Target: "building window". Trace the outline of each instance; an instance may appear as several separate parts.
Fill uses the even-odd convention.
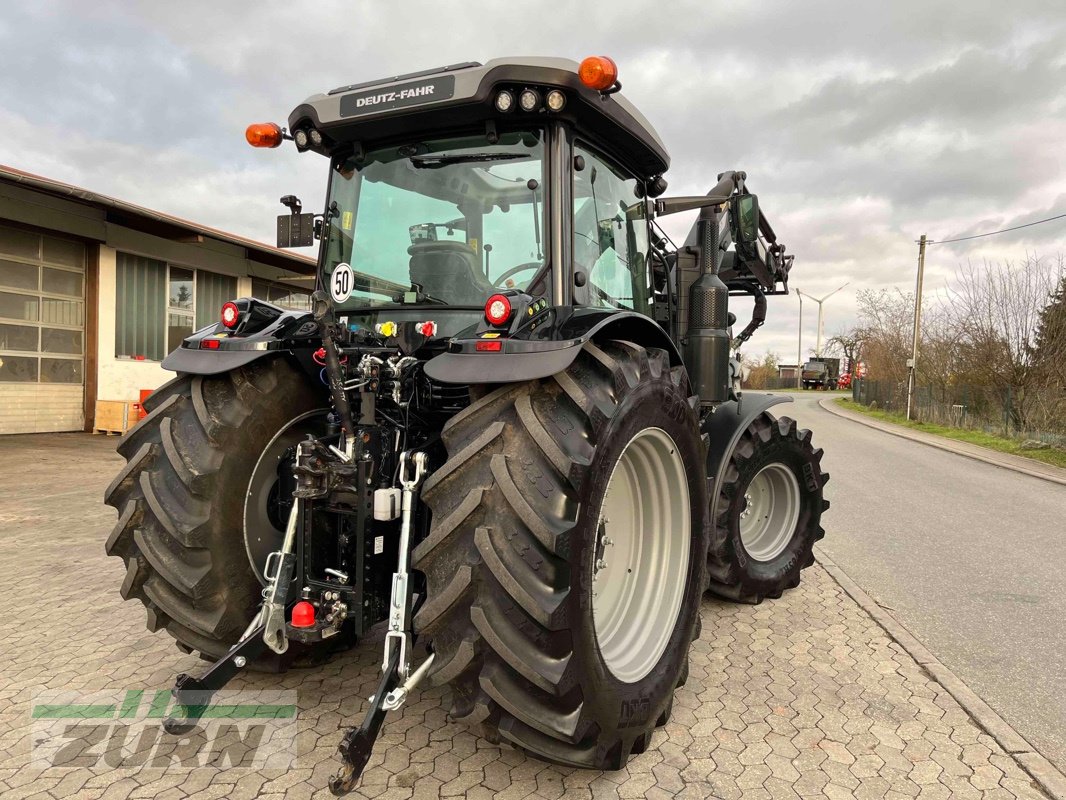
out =
[[[194,288],[195,284],[194,271],[170,265],[169,270],[169,291],[167,325],[167,353],[179,347],[183,339],[191,335],[193,330]]]
[[[196,272],[196,279],[195,328],[198,330],[219,321],[221,309],[224,303],[235,298],[237,291],[237,282],[235,278],[201,270]]]
[[[118,252],[117,256],[116,293],[116,356],[144,360],[162,361],[164,354],[164,314],[166,306],[166,266],[165,262]]]
[[[253,297],[266,301],[283,308],[300,311],[311,311],[310,291],[303,289],[259,279],[252,279],[252,293]]]
[[[200,270],[193,270],[152,259],[119,252],[117,256],[116,287],[116,356],[141,360],[160,361],[195,330],[216,322],[221,304],[235,296],[237,288],[236,278]]]
[[[75,384],[83,384],[84,330],[84,292],[86,249],[83,243],[19,229],[0,227],[0,382],[33,383],[57,382]]]

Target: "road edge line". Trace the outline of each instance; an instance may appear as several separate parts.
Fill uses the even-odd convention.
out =
[[[893,640],[925,670],[927,674],[958,702],[983,731],[992,737],[1025,773],[1029,775],[1052,800],[1066,800],[1066,775],[1040,753],[1005,720],[935,656],[894,617],[861,588],[826,554],[819,552],[816,556],[818,562],[843,591],[855,601],[883,630]]]
[[[862,416],[836,406],[830,398],[820,399],[817,405],[834,415],[898,437],[1005,469],[1058,484],[1066,486],[1066,479],[1046,473],[1028,469],[977,453],[952,447],[947,444],[926,437],[934,434],[917,435],[905,428],[888,423],[867,419]]]

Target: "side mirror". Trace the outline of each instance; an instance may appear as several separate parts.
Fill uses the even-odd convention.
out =
[[[734,224],[736,241],[743,244],[755,244],[758,240],[760,215],[757,196],[753,194],[742,194],[734,197]]]

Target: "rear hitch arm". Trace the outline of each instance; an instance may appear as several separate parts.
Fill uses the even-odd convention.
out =
[[[199,678],[183,673],[177,675],[172,693],[175,703],[170,715],[163,722],[163,728],[168,734],[181,735],[190,732],[207,708],[214,693],[222,688],[251,661],[259,657],[266,649],[263,634],[265,629],[262,621],[263,615],[261,610],[252,621],[240,640],[221,658],[217,661]]]
[[[341,769],[330,781],[330,791],[336,795],[343,795],[354,788],[367,764],[387,712],[401,707],[409,694],[426,675],[434,660],[432,652],[417,669],[411,673],[408,658],[413,638],[411,627],[412,588],[408,572],[412,518],[419,485],[425,476],[426,456],[424,452],[411,453],[406,451],[401,454],[399,474],[402,491],[402,515],[397,570],[393,577],[388,626],[384,644],[383,673],[376,692],[369,700],[369,706],[361,725],[346,732],[339,747],[342,763]]]
[[[399,682],[398,669],[400,661],[400,648],[394,648],[388,664],[375,693],[370,699],[370,704],[363,721],[361,725],[346,732],[338,748],[342,759],[343,764],[339,772],[330,779],[329,788],[334,795],[341,796],[352,790],[358,781],[370,758],[386,714],[385,699],[394,689]]]
[[[292,604],[286,601],[295,566],[295,540],[302,504],[302,497],[298,492],[294,497],[288,518],[285,537],[281,550],[271,553],[264,571],[269,574],[271,560],[275,560],[275,568],[269,578],[259,610],[236,644],[198,679],[183,672],[178,675],[172,693],[176,703],[173,713],[163,721],[163,729],[169,733],[178,735],[190,732],[209,705],[211,697],[251,661],[269,649],[280,655],[288,650],[288,641],[286,623]],[[307,443],[300,442],[297,451],[301,457],[305,456]]]

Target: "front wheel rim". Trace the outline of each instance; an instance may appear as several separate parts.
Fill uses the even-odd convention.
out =
[[[672,638],[681,609],[689,572],[691,529],[691,510],[686,469],[674,441],[662,428],[647,428],[632,438],[622,452],[611,473],[598,517],[592,567],[592,610],[596,640],[607,669],[621,682],[634,683],[644,678],[656,667]]]
[[[771,561],[784,551],[793,537],[800,514],[800,490],[798,481],[793,471],[782,463],[773,463],[765,466],[754,476],[745,490],[739,524],[741,541],[748,555],[756,561],[765,562]]]

